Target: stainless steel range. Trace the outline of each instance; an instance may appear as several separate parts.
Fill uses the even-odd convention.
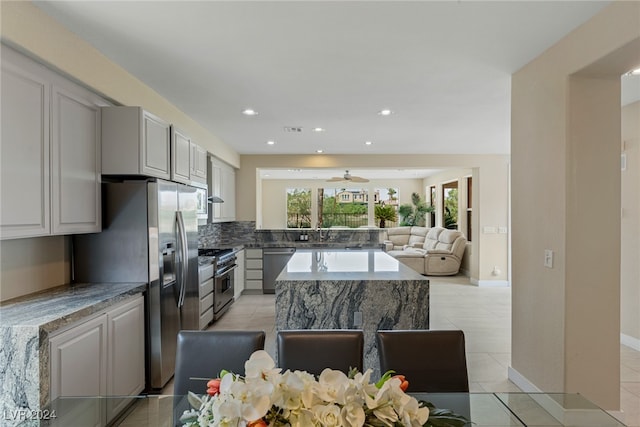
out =
[[[218,248],[214,249],[210,248],[203,248],[199,250],[199,256],[208,256],[213,257],[214,273],[214,320],[219,319],[230,307],[234,300],[234,292],[235,270],[237,266],[236,261],[237,259],[235,250],[228,248]]]

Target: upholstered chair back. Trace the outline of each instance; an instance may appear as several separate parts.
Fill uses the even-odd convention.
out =
[[[437,245],[439,241],[438,239],[440,235],[444,230],[444,228],[438,227],[434,227],[429,229],[428,233],[426,235],[425,240],[423,245],[423,249],[427,250],[432,249],[436,249],[436,245]]]

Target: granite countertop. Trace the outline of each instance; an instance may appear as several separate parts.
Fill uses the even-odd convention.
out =
[[[142,293],[147,289],[146,283],[79,283],[81,284],[65,285],[41,292],[7,301],[0,304],[0,317],[2,327],[37,327],[44,331],[51,332],[65,325],[88,316],[120,301],[131,295]]]
[[[383,251],[376,249],[348,250],[341,249],[298,249],[291,258],[276,280],[281,281],[338,280],[362,280],[373,281],[382,280],[386,281],[393,280],[426,280],[426,277],[401,263]]]

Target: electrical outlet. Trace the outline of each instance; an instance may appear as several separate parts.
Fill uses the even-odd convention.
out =
[[[553,268],[553,255],[554,257],[553,251],[549,249],[545,249],[544,254],[544,266],[548,268]]]
[[[354,327],[358,327],[362,326],[363,319],[362,318],[362,312],[356,311],[358,312],[354,312]]]

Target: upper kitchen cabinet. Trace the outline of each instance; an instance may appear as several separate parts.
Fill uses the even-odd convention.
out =
[[[100,141],[101,137],[100,100],[90,92],[72,88],[62,83],[52,85],[52,117],[51,172],[52,230],[53,234],[68,234],[97,232],[101,230],[101,146]]]
[[[5,46],[2,46],[1,142],[0,195],[0,237],[6,239],[101,231],[100,164],[100,106],[109,104],[93,93],[63,78],[52,71]]]
[[[207,185],[207,151],[203,148],[196,144],[191,141],[190,162],[190,172],[191,180],[200,184]]]
[[[102,174],[107,175],[137,175],[150,176],[165,179],[171,179],[171,127],[169,123],[139,107],[117,106],[102,109]]]
[[[185,133],[172,126],[171,153],[171,179],[174,181],[190,184],[191,180],[191,140]]]
[[[207,185],[207,172],[206,167],[207,151],[195,143],[183,132],[175,127],[172,127],[171,152],[171,180],[187,184],[199,185],[203,187]]]
[[[210,210],[211,222],[223,222],[234,221],[236,216],[235,209],[235,169],[229,165],[212,156],[209,156],[210,162],[210,175],[209,191],[210,195],[219,197],[225,202],[221,203],[213,203]]]

